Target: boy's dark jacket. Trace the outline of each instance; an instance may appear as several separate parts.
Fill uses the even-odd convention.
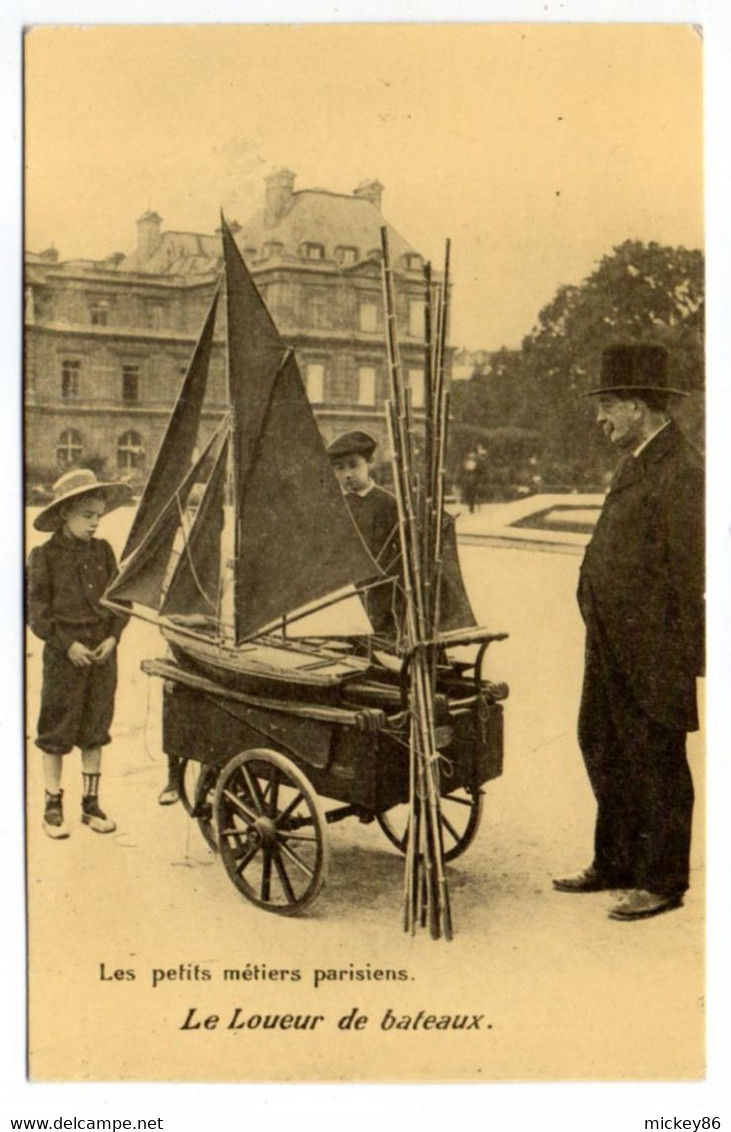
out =
[[[65,654],[72,643],[78,639],[87,644],[97,643],[109,636],[120,637],[128,618],[105,609],[98,602],[116,572],[116,562],[111,546],[105,540],[93,538],[88,542],[67,537],[57,530],[47,542],[31,551],[27,567],[27,619],[32,631],[50,647]]]

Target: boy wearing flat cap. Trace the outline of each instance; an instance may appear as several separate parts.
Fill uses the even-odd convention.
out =
[[[702,459],[669,416],[671,397],[688,395],[668,383],[668,354],[662,346],[643,343],[610,346],[602,353],[601,384],[585,395],[596,398],[597,419],[609,441],[624,452],[581,567],[578,600],[586,628],[585,672],[579,718],[579,743],[597,804],[593,862],[580,875],[554,880],[556,890],[572,893],[624,889],[625,895],[608,915],[625,922],[654,916],[680,906],[688,883],[694,789],[686,756],[686,733],[697,729],[696,677],[702,673],[704,650],[704,493]]]
[[[30,552],[27,570],[27,618],[31,629],[43,642],[43,679],[36,745],[42,750],[46,796],[43,826],[49,837],[57,839],[70,835],[63,814],[61,782],[63,759],[76,745],[81,748],[82,780],[82,823],[97,833],[110,833],[117,827],[99,806],[98,795],[102,746],[110,742],[109,729],[112,720],[117,677],[116,646],[128,618],[105,609],[98,603],[117,569],[114,554],[108,542],[94,537],[101,516],[129,500],[131,488],[121,483],[101,483],[90,469],[77,469],[64,474],[53,487],[54,500],[35,517],[35,529],[54,533],[48,541]]]
[[[371,475],[374,454],[377,446],[374,438],[364,431],[354,430],[340,435],[328,446],[327,452],[351,514],[371,554],[386,575],[394,575],[398,570],[399,555],[398,510],[394,496],[376,484]],[[393,636],[395,631],[393,608],[394,593],[392,585],[381,585],[370,590],[367,595],[366,607],[375,632]]]

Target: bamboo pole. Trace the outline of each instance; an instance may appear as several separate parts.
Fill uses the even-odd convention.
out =
[[[413,933],[417,925],[428,926],[432,937],[452,938],[451,914],[444,861],[440,799],[439,753],[436,746],[433,694],[434,648],[430,643],[436,638],[434,581],[439,577],[434,552],[440,541],[441,513],[434,508],[440,493],[440,471],[443,467],[444,444],[438,422],[445,420],[443,407],[435,395],[440,383],[439,363],[443,364],[444,348],[431,345],[431,279],[427,272],[428,295],[425,299],[425,371],[425,391],[428,401],[426,415],[425,464],[420,475],[414,467],[414,418],[411,391],[405,386],[399,358],[394,287],[386,230],[382,228],[384,309],[391,397],[387,407],[387,421],[394,462],[395,484],[406,608],[406,626],[409,651],[410,773],[411,791],[405,873],[404,927]],[[444,327],[443,303],[440,309],[440,327]],[[438,363],[433,378],[432,357]]]

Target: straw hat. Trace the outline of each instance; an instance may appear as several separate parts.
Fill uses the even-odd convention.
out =
[[[104,497],[106,505],[105,513],[110,511],[129,501],[132,495],[132,491],[129,485],[118,482],[99,482],[93,470],[82,468],[68,471],[56,481],[52,489],[54,496],[53,501],[43,508],[34,521],[33,525],[36,530],[47,532],[57,529],[60,518],[60,510],[66,504],[85,495],[100,493]]]
[[[678,396],[689,396],[688,391],[668,386],[668,353],[664,346],[647,343],[631,343],[608,346],[603,351],[601,361],[600,386],[581,394],[585,397],[610,393],[626,393],[631,396],[632,392],[651,391],[662,392]]]

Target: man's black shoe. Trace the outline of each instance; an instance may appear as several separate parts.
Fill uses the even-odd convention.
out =
[[[609,890],[618,886],[604,878],[592,865],[576,876],[554,879],[553,886],[557,891],[573,893],[588,893]]]
[[[609,917],[616,920],[625,921],[645,919],[682,906],[682,893],[660,894],[651,892],[647,890],[640,889],[630,891],[622,899],[609,913]]]

